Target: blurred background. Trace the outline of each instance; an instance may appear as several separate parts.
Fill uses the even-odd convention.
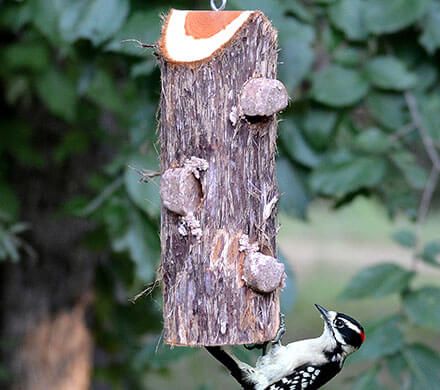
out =
[[[162,16],[172,7],[184,9],[209,9],[209,1],[160,0],[0,0],[0,308],[0,387],[20,390],[151,389],[213,390],[239,387],[204,351],[184,348],[170,349],[161,342],[161,295],[156,276],[160,253],[158,180],[140,184],[138,170],[158,168],[156,123],[160,76],[153,52],[124,39],[136,39],[151,45],[158,39]],[[440,82],[439,78],[440,0],[229,0],[227,9],[262,9],[279,31],[280,51],[279,77],[288,88],[293,103],[281,118],[279,129],[278,177],[282,199],[280,218],[280,256],[286,262],[289,278],[281,299],[289,330],[284,341],[319,335],[323,325],[312,303],[347,312],[366,326],[368,342],[347,363],[341,375],[327,385],[326,390],[440,389],[440,215],[438,210],[440,161]],[[240,357],[252,361],[256,357],[237,348]],[[132,299],[145,288],[147,292],[132,304]]]

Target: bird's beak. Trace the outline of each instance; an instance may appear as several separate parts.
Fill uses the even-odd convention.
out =
[[[330,321],[329,312],[327,309],[322,306],[318,304],[315,304],[315,306],[317,309],[321,314],[322,319],[324,320],[327,325],[330,325]]]

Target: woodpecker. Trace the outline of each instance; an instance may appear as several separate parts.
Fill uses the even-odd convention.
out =
[[[340,372],[347,356],[359,349],[365,339],[365,332],[359,322],[345,314],[328,310],[321,306],[315,305],[324,321],[324,331],[320,337],[294,342],[284,346],[280,343],[285,330],[284,320],[280,321],[280,328],[267,354],[263,348],[263,355],[258,358],[255,367],[251,367],[225,351],[220,347],[206,347],[209,353],[224,365],[244,390],[315,390],[320,388]]]

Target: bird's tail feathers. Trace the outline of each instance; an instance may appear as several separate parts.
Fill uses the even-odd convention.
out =
[[[253,370],[253,368],[245,363],[244,363],[239,360],[234,356],[228,353],[222,348],[218,346],[206,346],[207,351],[215,358],[227,368],[230,373],[242,387],[245,390],[255,390],[255,386],[254,382],[249,379],[249,377]]]

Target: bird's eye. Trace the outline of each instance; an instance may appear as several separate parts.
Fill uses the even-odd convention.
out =
[[[341,328],[344,327],[344,322],[342,320],[338,319],[336,319],[336,322],[335,320],[334,324],[337,328]]]

